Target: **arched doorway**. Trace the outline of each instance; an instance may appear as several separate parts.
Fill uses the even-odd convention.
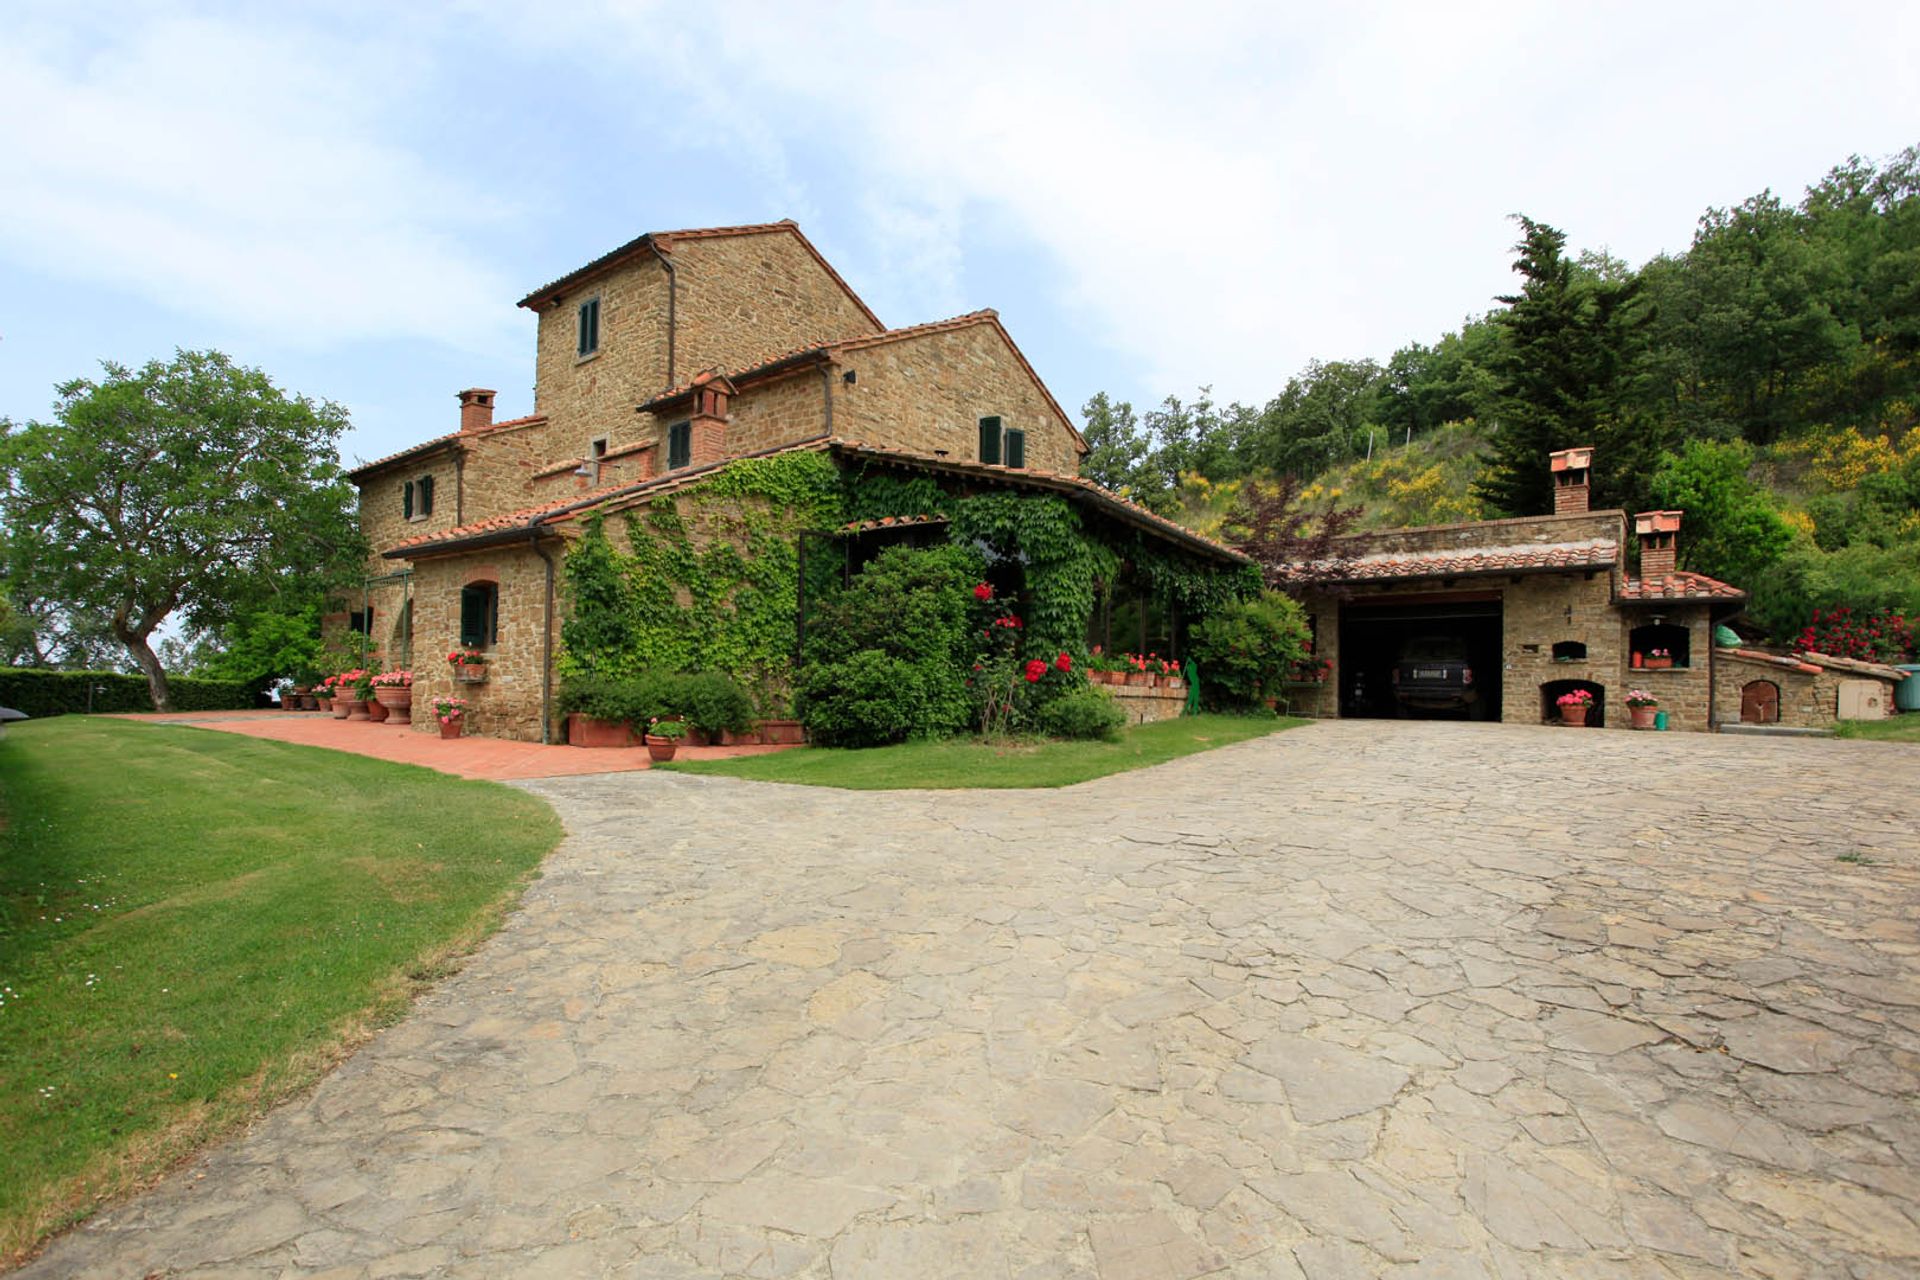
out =
[[[1742,689],[1740,718],[1742,723],[1755,724],[1778,724],[1780,713],[1780,690],[1776,684],[1768,680],[1755,680],[1744,685]]]

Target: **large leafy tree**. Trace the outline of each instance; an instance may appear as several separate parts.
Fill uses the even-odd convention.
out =
[[[167,676],[151,642],[161,625],[177,615],[195,632],[211,633],[283,599],[308,600],[326,584],[352,573],[366,554],[354,521],[354,494],[338,463],[336,444],[348,421],[340,406],[282,392],[262,371],[238,365],[220,352],[178,351],[170,362],[153,361],[136,370],[107,362],[102,379],[77,379],[58,387],[53,421],[17,425],[0,419],[0,472],[5,476],[4,511],[16,587],[76,616],[99,616],[147,680],[156,709],[169,709]]]

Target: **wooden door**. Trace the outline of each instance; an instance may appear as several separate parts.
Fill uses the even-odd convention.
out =
[[[1764,724],[1778,723],[1779,718],[1779,688],[1771,682],[1762,680],[1749,683],[1742,689],[1741,723]]]

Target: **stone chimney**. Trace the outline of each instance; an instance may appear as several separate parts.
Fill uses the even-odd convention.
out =
[[[710,370],[696,376],[692,383],[694,400],[690,428],[690,465],[695,467],[709,465],[727,458],[727,430],[731,400],[736,390],[726,377]]]
[[[1577,447],[1550,453],[1550,464],[1554,482],[1554,515],[1587,513],[1590,508],[1590,476],[1594,449],[1590,447]]]
[[[492,426],[496,392],[490,389],[470,388],[457,393],[460,406],[460,430],[463,434],[482,431]]]
[[[1670,577],[1676,570],[1676,541],[1683,511],[1658,511],[1636,514],[1635,526],[1640,548],[1640,577],[1644,582]]]

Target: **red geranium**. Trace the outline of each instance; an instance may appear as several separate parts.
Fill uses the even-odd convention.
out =
[[[1046,662],[1034,658],[1026,663],[1024,673],[1027,683],[1036,683],[1042,678],[1046,669]]]
[[[985,602],[992,599],[993,591],[991,585],[985,582],[981,582],[974,587],[973,594],[978,601]]]
[[[1054,665],[1056,669],[1062,672],[1070,672],[1072,667],[1072,660],[1070,654],[1064,651],[1059,654],[1055,660]]]

